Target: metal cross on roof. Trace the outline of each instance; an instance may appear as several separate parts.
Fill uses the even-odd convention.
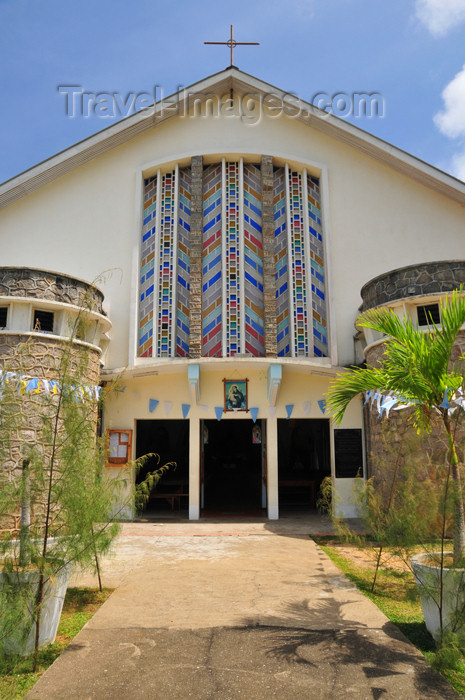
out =
[[[238,45],[259,45],[260,42],[240,42],[236,41],[233,37],[233,26],[231,23],[230,28],[230,40],[222,42],[205,41],[204,44],[226,45],[230,47],[230,53],[231,51],[230,60],[230,65],[233,66],[233,49]]]

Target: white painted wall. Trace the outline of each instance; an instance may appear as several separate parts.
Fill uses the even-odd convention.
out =
[[[105,295],[105,307],[112,322],[111,341],[106,358],[106,369],[133,366],[134,358],[128,353],[130,324],[134,327],[136,315],[137,277],[134,273],[140,236],[142,178],[164,164],[169,165],[202,153],[207,162],[215,162],[224,156],[257,161],[261,154],[273,155],[277,162],[306,167],[310,173],[321,177],[324,221],[331,285],[329,298],[337,341],[338,365],[354,362],[353,326],[361,300],[360,289],[369,279],[397,267],[440,259],[465,259],[465,209],[461,205],[346,144],[285,115],[277,119],[264,118],[253,126],[240,118],[175,117],[69,173],[0,211],[0,235],[1,265],[41,267],[97,283]],[[195,519],[199,515],[198,476],[200,419],[215,419],[214,406],[223,404],[223,377],[234,378],[236,371],[249,378],[249,405],[259,407],[259,418],[267,418],[268,458],[268,500],[270,517],[278,516],[276,419],[286,417],[285,404],[295,403],[293,417],[305,418],[302,402],[311,401],[311,418],[323,417],[316,401],[324,396],[329,380],[285,363],[275,420],[269,417],[266,390],[266,363],[263,359],[259,368],[236,369],[237,362],[231,359],[229,370],[202,363],[200,404],[209,406],[205,411],[193,405],[190,412],[190,516]],[[158,369],[158,376],[124,380],[128,388],[111,401],[105,415],[106,428],[135,428],[136,419],[164,417],[163,400],[175,402],[169,418],[182,418],[181,403],[191,403],[186,367],[180,362],[177,369]],[[353,479],[336,479],[335,483],[338,514],[355,515],[352,497]],[[341,427],[361,427],[362,420],[360,403],[353,402]],[[160,404],[152,415],[148,409],[149,398],[159,398]],[[250,415],[238,414],[227,419],[239,420]],[[121,470],[117,469],[108,474],[111,479]]]
[[[106,367],[121,367],[133,363],[128,354],[128,332],[131,310],[132,266],[134,247],[138,245],[140,213],[140,179],[142,170],[196,154],[210,154],[242,156],[268,154],[307,166],[310,172],[322,175],[326,234],[329,245],[332,286],[330,298],[335,316],[340,365],[353,362],[353,325],[360,302],[360,287],[372,277],[399,266],[438,259],[465,257],[465,209],[458,204],[382,164],[361,152],[288,117],[262,120],[254,126],[233,118],[174,118],[66,175],[0,211],[0,242],[3,265],[26,265],[54,270],[93,281],[106,270],[113,270],[104,281],[96,281],[104,292],[113,327]]]
[[[324,397],[328,387],[328,378],[284,367],[282,384],[278,395],[276,415],[270,416],[267,393],[267,370],[240,370],[208,369],[207,363],[201,367],[199,405],[192,405],[188,417],[190,424],[190,450],[189,471],[190,488],[189,511],[190,519],[197,519],[200,513],[199,486],[200,440],[199,430],[201,419],[216,419],[215,406],[224,406],[223,379],[248,379],[248,407],[259,407],[258,418],[267,420],[268,512],[271,519],[277,518],[279,513],[278,488],[277,419],[287,419],[286,404],[294,404],[292,418],[325,418],[317,402]],[[112,394],[105,410],[105,429],[133,429],[133,451],[136,443],[136,421],[142,419],[183,419],[181,403],[191,404],[186,370],[175,373],[171,372],[153,377],[143,377],[124,380],[125,391]],[[353,479],[335,479],[337,513],[351,518],[356,515],[351,499]],[[346,428],[361,427],[361,403],[356,401],[349,407],[341,427]],[[250,420],[250,412],[228,413],[224,414],[222,420]],[[150,398],[159,400],[157,408],[150,414],[149,403]],[[165,401],[173,402],[173,406],[167,416],[164,405]],[[303,403],[310,401],[310,415],[305,415]],[[111,466],[111,475],[116,476],[121,470]],[[331,453],[331,472],[334,477],[334,457]],[[331,444],[333,439],[331,426]]]

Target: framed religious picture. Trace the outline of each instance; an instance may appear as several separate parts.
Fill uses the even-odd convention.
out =
[[[248,411],[248,396],[247,392],[248,384],[248,379],[238,380],[230,380],[224,379],[224,411]]]

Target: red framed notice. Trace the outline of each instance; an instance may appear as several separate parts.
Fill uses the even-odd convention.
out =
[[[120,429],[122,430],[107,430],[108,462],[109,466],[125,464],[131,460],[132,436],[132,430]]]

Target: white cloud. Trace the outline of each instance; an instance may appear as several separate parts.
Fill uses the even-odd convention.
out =
[[[431,34],[436,37],[440,37],[445,36],[448,32],[459,24],[465,21],[465,0],[415,0],[415,12],[416,16],[426,27]]]
[[[444,104],[444,109],[434,116],[434,122],[437,127],[442,133],[450,138],[454,138],[465,137],[465,64],[462,69],[446,86],[441,94]]]
[[[465,64],[462,68],[446,86],[441,94],[444,104],[443,110],[438,112],[433,119],[436,126],[442,134],[452,139],[458,139],[460,144],[459,149],[452,159],[451,164],[451,171],[457,177],[465,181]]]

